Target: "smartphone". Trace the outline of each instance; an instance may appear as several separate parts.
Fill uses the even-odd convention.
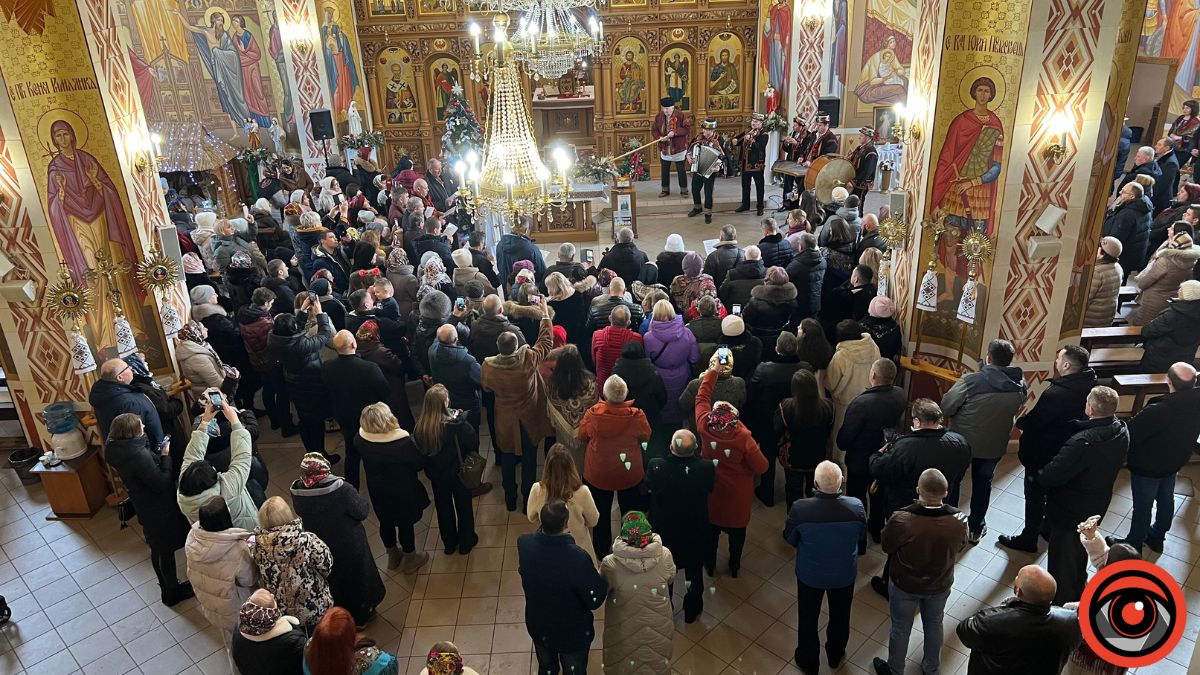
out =
[[[734,315],[740,316],[741,310],[741,304],[733,304],[732,307],[731,313]]]
[[[316,293],[312,291],[308,292],[310,304],[319,303],[319,299]]]
[[[218,392],[209,392],[209,401],[211,406],[214,411],[220,411],[224,406],[224,400],[222,395]]]
[[[159,447],[169,447],[171,439],[171,435],[167,434],[168,435],[164,435],[163,439]]]
[[[250,213],[248,208],[244,203],[242,206],[243,217],[245,218],[249,218]]]
[[[461,297],[457,297],[455,301],[455,308],[460,311],[466,308],[466,304],[465,299]]]
[[[541,295],[533,295],[529,297],[530,303],[539,305],[542,304],[543,299]]]
[[[731,352],[728,348],[722,347],[716,351],[718,365],[726,366],[729,365],[732,356]]]
[[[594,253],[593,249],[587,248],[583,250],[583,261],[589,263],[593,262],[594,258]]]

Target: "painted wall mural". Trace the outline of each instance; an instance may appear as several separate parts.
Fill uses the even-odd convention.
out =
[[[861,46],[855,47],[853,96],[849,99],[854,102],[853,116],[872,114],[873,107],[892,105],[906,100],[911,74],[913,37],[917,19],[917,0],[866,0],[863,5]]]
[[[320,5],[320,36],[334,115],[336,123],[344,123],[347,119],[346,113],[351,101],[356,101],[358,110],[365,116],[367,108],[366,97],[358,39],[354,21],[353,7],[350,0],[321,0]]]
[[[377,58],[376,76],[383,94],[386,121],[388,125],[410,126],[419,124],[418,101],[412,57],[407,50],[397,47],[392,47],[382,51]]]
[[[707,109],[713,112],[719,112],[737,110],[741,108],[741,97],[743,90],[743,43],[737,35],[727,32],[718,34],[711,39],[709,46],[709,75]]]
[[[664,96],[670,96],[677,102],[676,106],[682,111],[691,111],[693,78],[696,62],[690,51],[681,47],[672,47],[664,51],[660,64],[663,82],[662,91]]]
[[[1186,96],[1200,96],[1200,2],[1196,0],[1148,0],[1142,22],[1139,43],[1139,53],[1148,56],[1175,59],[1180,63],[1175,82]]]
[[[760,7],[759,47],[756,83],[757,91],[763,91],[769,82],[780,94],[780,100],[786,103],[790,98],[790,67],[792,36],[793,5],[791,0],[762,0]]]
[[[614,51],[614,82],[616,101],[616,115],[645,115],[647,111],[647,91],[648,59],[646,45],[636,37],[626,37],[617,41]]]
[[[945,220],[948,229],[936,249],[937,269],[941,276],[937,311],[926,314],[921,328],[925,338],[950,346],[957,346],[964,324],[956,318],[957,304],[969,271],[967,259],[962,256],[957,244],[971,232],[980,232],[995,240],[1005,175],[1006,141],[1011,135],[1015,119],[1017,89],[1023,66],[1030,5],[1022,0],[1003,0],[985,5],[982,10],[954,3],[948,6],[938,85],[931,155],[933,170],[925,206],[926,218]],[[976,272],[981,308],[990,289],[992,263],[986,260]],[[984,313],[968,330],[965,343],[968,354],[979,354]],[[931,254],[927,240],[922,242],[922,262]]]

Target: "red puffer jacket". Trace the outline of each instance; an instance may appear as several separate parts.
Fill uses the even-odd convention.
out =
[[[725,430],[711,428],[708,418],[712,410],[712,393],[717,377],[717,371],[709,370],[704,374],[696,396],[695,415],[704,459],[716,460],[716,485],[709,497],[709,521],[713,526],[733,528],[746,528],[750,520],[751,506],[756,478],[767,470],[768,462],[760,450],[749,429],[740,421]]]
[[[609,326],[593,333],[591,345],[593,362],[595,366],[597,388],[602,389],[604,383],[612,372],[613,367],[620,356],[623,346],[630,341],[643,342],[643,337],[636,332],[627,328],[618,328]]]

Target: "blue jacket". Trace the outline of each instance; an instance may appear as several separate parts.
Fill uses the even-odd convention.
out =
[[[810,587],[826,589],[841,588],[853,585],[857,574],[857,558],[860,545],[865,545],[867,532],[866,511],[861,501],[857,498],[819,492],[814,497],[796,500],[790,508],[784,530],[785,539],[797,549],[796,574],[799,581]]]
[[[594,638],[594,610],[602,605],[608,591],[608,585],[596,570],[588,553],[577,545],[570,533],[548,535],[540,530],[518,537],[519,569],[526,601],[525,618],[526,627],[534,643],[555,652],[574,652],[588,649]]]
[[[545,264],[543,256],[540,250],[532,241],[525,237],[511,234],[504,234],[496,245],[495,254],[499,276],[502,282],[507,283],[513,272],[512,265],[521,260],[530,260],[533,264],[536,279],[540,282],[545,274]]]
[[[436,383],[444,385],[449,393],[451,407],[469,411],[478,410],[481,404],[480,396],[481,386],[481,366],[464,346],[458,344],[452,345],[443,344],[440,340],[434,340],[428,350],[428,358],[430,366],[430,374]]]

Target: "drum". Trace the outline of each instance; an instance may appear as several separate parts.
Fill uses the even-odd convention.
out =
[[[808,167],[801,166],[799,163],[790,161],[777,161],[772,166],[773,173],[788,176],[795,178],[803,178],[809,171]]]
[[[711,146],[702,144],[695,144],[692,149],[692,165],[693,173],[700,175],[705,178],[710,177],[719,171],[721,166],[720,154],[716,149]]]
[[[833,155],[827,155],[816,158],[809,166],[805,181],[808,188],[813,190],[818,201],[823,204],[832,202],[832,191],[835,187],[848,185],[854,179],[856,171],[853,164],[844,158]]]

